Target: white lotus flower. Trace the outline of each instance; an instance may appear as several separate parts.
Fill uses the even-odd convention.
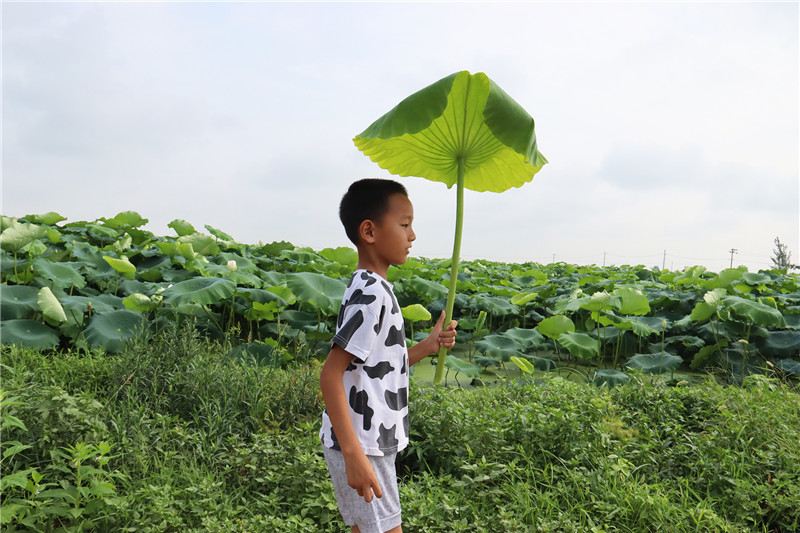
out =
[[[230,260],[227,262],[227,266],[228,270],[232,272],[237,270],[237,265],[235,260]]]

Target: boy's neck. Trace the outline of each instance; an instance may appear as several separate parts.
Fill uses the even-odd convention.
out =
[[[385,265],[385,266],[378,264],[374,261],[371,261],[366,258],[362,259],[361,254],[359,254],[359,260],[356,268],[359,270],[367,270],[379,275],[385,280],[388,280],[387,276],[388,272],[388,267],[391,265]]]

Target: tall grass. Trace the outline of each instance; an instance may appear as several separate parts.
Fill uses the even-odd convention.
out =
[[[229,357],[227,346],[200,338],[192,329],[166,331],[154,341],[113,356],[96,353],[44,353],[3,346],[3,530],[11,531],[225,531],[347,531],[339,517],[317,436],[321,403],[318,391],[319,362],[280,370]],[[638,382],[609,390],[555,379],[543,383],[470,390],[413,386],[411,397],[412,445],[399,456],[405,532],[501,531],[565,531],[786,532],[800,530],[800,395],[776,381],[759,380],[746,387],[721,387],[711,382],[683,387]]]

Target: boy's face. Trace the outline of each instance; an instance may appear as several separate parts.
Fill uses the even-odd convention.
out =
[[[375,249],[380,258],[388,264],[398,265],[406,262],[412,243],[416,238],[412,225],[414,215],[412,202],[404,195],[398,193],[390,196],[388,209],[379,222],[375,223]]]

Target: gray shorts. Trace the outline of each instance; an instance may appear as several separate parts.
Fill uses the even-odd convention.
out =
[[[323,446],[325,458],[334,487],[339,510],[347,526],[353,526],[357,525],[362,533],[383,533],[401,525],[401,513],[395,465],[396,453],[382,457],[372,456],[367,456],[373,467],[382,491],[382,498],[374,497],[370,503],[366,503],[363,497],[358,495],[357,491],[349,486],[347,482],[344,459],[341,451],[331,449]]]

